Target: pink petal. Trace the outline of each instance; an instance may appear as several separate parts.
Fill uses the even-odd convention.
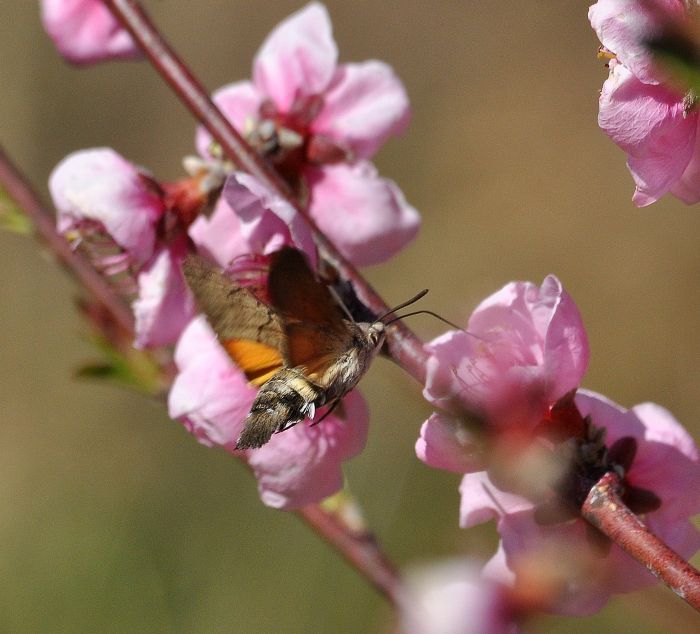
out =
[[[41,16],[44,27],[63,57],[75,64],[87,64],[112,59],[130,59],[140,57],[141,52],[128,33],[113,16],[100,0],[41,0]]]
[[[686,431],[664,407],[651,403],[638,405],[628,411],[595,392],[581,391],[575,399],[582,414],[591,416],[593,423],[606,428],[606,444],[609,446],[621,437],[630,436],[637,440],[637,455],[626,477],[628,481],[635,486],[653,491],[662,499],[662,507],[647,515],[647,520],[657,534],[665,536],[667,540],[679,540],[672,545],[686,557],[690,557],[700,545],[698,531],[687,532],[687,519],[700,512],[700,496],[696,493],[700,482],[700,460],[697,447],[691,436]]]
[[[180,420],[199,441],[207,445],[220,445],[232,452],[257,391],[249,385],[243,373],[234,365],[220,345],[204,317],[200,316],[192,321],[182,335],[176,349],[175,359],[179,372],[170,390],[168,401],[169,416]]]
[[[548,375],[546,389],[550,399],[558,400],[562,396],[580,385],[589,363],[589,347],[586,333],[580,313],[572,298],[564,289],[560,281],[553,275],[548,275],[543,282],[537,302],[543,308],[551,310],[544,337],[544,364]]]
[[[680,179],[674,183],[670,190],[672,194],[688,205],[700,202],[700,143],[696,132],[692,155],[690,160]],[[700,123],[700,116],[698,120]]]
[[[461,497],[460,510],[460,527],[469,528],[495,518],[502,518],[509,514],[532,510],[533,504],[521,496],[506,492],[501,490],[494,485],[485,471],[466,474],[463,478],[459,488]]]
[[[477,441],[464,424],[457,419],[438,413],[434,413],[422,425],[419,438],[416,444],[416,453],[418,458],[430,466],[459,473],[466,473],[483,467],[481,459],[478,453]]]
[[[377,264],[387,260],[407,245],[416,235],[421,220],[417,211],[407,203],[398,187],[391,181],[379,178],[373,165],[363,160],[353,165],[340,164],[306,170],[311,190],[309,212],[321,229],[336,245],[342,253],[358,266]]]
[[[628,154],[628,165],[637,186],[633,200],[639,207],[653,203],[670,190],[681,177],[688,166],[694,150],[698,117],[697,112],[686,113],[682,97],[662,86],[647,85],[640,82],[621,64],[611,64],[611,72],[603,87],[600,98],[599,125],[610,138]]]
[[[75,152],[62,160],[54,169],[49,180],[49,189],[58,212],[57,221],[58,230],[64,233],[82,220],[92,220],[101,223],[109,235],[137,261],[142,262],[149,258],[153,251],[155,239],[155,226],[163,211],[161,199],[147,187],[136,168],[117,153],[107,147]]]
[[[616,55],[617,59],[623,64],[642,82],[648,84],[655,84],[664,79],[665,73],[655,63],[653,55],[645,44],[645,41],[661,33],[664,27],[670,22],[680,22],[688,18],[682,0],[652,0],[648,3],[637,0],[599,0],[596,4],[590,7],[588,17],[602,44]]]
[[[498,529],[501,536],[502,559],[492,568],[489,563],[485,567],[485,574],[491,574],[504,564],[515,573],[524,567],[543,570],[543,582],[550,578],[554,583],[547,611],[560,614],[583,616],[595,613],[605,605],[615,590],[609,578],[612,568],[609,557],[604,558],[592,553],[588,545],[583,521],[543,527],[534,522],[533,512],[523,511],[505,514],[499,522]],[[620,575],[629,574],[634,562],[630,561],[619,570]],[[643,573],[649,575],[642,567],[638,566]]]
[[[423,393],[424,398],[437,407],[444,410],[451,410],[451,402],[454,396],[464,392],[465,386],[462,378],[465,374],[462,368],[468,369],[469,358],[475,353],[473,337],[465,332],[452,330],[447,332],[431,341],[425,346],[429,356],[426,365],[426,382]]]
[[[255,472],[262,501],[268,506],[289,510],[322,500],[342,488],[343,482],[341,463],[357,454],[363,449],[366,441],[369,416],[366,404],[359,392],[353,391],[343,399],[344,419],[337,414],[332,414],[319,424],[314,426],[303,423],[272,437],[271,441],[259,449],[248,451],[249,463]]]
[[[291,205],[282,198],[269,190],[251,176],[242,172],[235,172],[226,180],[223,195],[229,205],[241,220],[240,231],[250,247],[248,252],[266,254],[277,250],[284,245],[293,245],[305,252],[313,267],[316,262],[316,251],[311,232],[305,220]]]
[[[187,250],[186,243],[181,241],[172,244],[156,253],[138,274],[138,299],[134,301],[133,307],[136,323],[136,337],[134,343],[135,348],[150,348],[174,344],[195,314],[194,300],[182,275],[181,264]]]
[[[256,56],[253,67],[254,82],[258,90],[272,99],[280,111],[287,112],[297,97],[323,93],[331,80],[337,63],[337,48],[333,39],[331,22],[325,7],[319,3],[313,2],[280,23],[268,36]]]
[[[477,633],[504,634],[517,634],[520,630],[512,620],[512,612],[508,610],[507,595],[499,584],[484,579],[476,562],[465,560],[450,560],[412,570],[408,573],[407,584],[409,600],[404,602],[402,613],[402,634],[472,634]]]
[[[486,414],[493,425],[525,427],[539,423],[552,405],[568,392],[578,386],[587,367],[589,352],[586,336],[578,309],[555,276],[547,276],[541,287],[525,282],[512,282],[483,301],[475,310],[469,321],[468,332],[448,332],[428,344],[429,359],[426,368],[425,397],[440,408],[450,407],[449,400],[461,395],[467,405]]]
[[[410,117],[410,106],[404,86],[388,65],[378,61],[369,61],[359,64],[347,64],[339,67],[325,96],[323,108],[312,124],[313,131],[331,138],[342,146],[351,148],[358,158],[370,158],[390,136],[401,134],[407,127]]]
[[[236,257],[250,253],[251,248],[241,229],[241,221],[222,195],[217,202],[214,210],[209,217],[200,215],[188,229],[188,233],[197,248],[198,252],[207,256],[223,267],[227,266]]]
[[[249,123],[257,119],[259,107],[264,98],[250,81],[241,81],[222,87],[213,93],[212,100],[240,134],[245,135]],[[202,125],[197,128],[195,143],[198,152],[202,157],[211,158],[210,146],[212,141],[211,135]]]

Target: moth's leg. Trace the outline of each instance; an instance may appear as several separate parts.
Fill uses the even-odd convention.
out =
[[[279,433],[287,430],[301,422],[300,420],[287,420],[273,433]]]
[[[318,424],[324,420],[328,416],[333,412],[340,402],[340,398],[334,400],[328,409],[318,420],[314,420],[309,426],[314,426]]]

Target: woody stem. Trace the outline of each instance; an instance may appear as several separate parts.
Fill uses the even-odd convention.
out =
[[[684,560],[666,544],[652,534],[640,519],[625,505],[620,496],[621,485],[618,476],[612,472],[607,472],[591,490],[582,508],[583,517],[600,530],[669,587],[681,598],[700,612],[700,572]]]
[[[46,209],[28,181],[0,147],[0,183],[9,195],[31,220],[36,234],[59,260],[71,271],[86,290],[108,311],[126,339],[133,340],[134,326],[134,318],[128,306],[116,295],[105,278],[97,272],[85,258],[73,250],[70,245],[56,230],[53,215]]]
[[[316,505],[309,505],[297,512],[298,516],[313,530],[333,548],[337,550],[351,566],[362,572],[374,587],[381,593],[397,608],[407,609],[407,598],[397,572],[393,565],[386,557],[372,535],[366,532],[358,534],[347,528],[340,520]]]
[[[385,313],[390,309],[379,295],[357,270],[322,232],[276,172],[240,135],[211,100],[206,90],[164,38],[137,0],[102,0],[105,4],[126,28],[148,57],[155,68],[174,91],[183,103],[202,124],[221,147],[223,152],[237,167],[253,176],[261,183],[291,204],[305,219],[314,234],[316,242],[327,258],[339,271],[342,277],[352,282],[360,297],[375,314]],[[395,322],[386,334],[391,358],[423,385],[425,378],[426,354],[421,340],[401,322]]]

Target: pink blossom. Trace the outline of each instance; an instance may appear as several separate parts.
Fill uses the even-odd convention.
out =
[[[193,299],[184,281],[179,263],[188,249],[183,232],[166,239],[161,235],[163,220],[167,211],[156,185],[138,169],[109,147],[76,152],[65,158],[53,171],[49,180],[49,187],[57,212],[57,228],[79,247],[84,248],[97,267],[110,277],[130,273],[136,276],[137,296],[133,303],[136,320],[135,345],[140,348],[174,344],[184,327],[194,315]]]
[[[128,32],[124,29],[100,0],[41,0],[41,16],[44,27],[63,57],[72,63],[80,65],[112,59],[131,59],[140,57],[141,53]]]
[[[368,421],[368,409],[358,391],[344,397],[342,410],[334,412],[318,425],[299,424],[283,433],[274,435],[271,441],[261,448],[247,452],[248,460],[256,476],[262,501],[269,506],[289,510],[323,499],[343,487],[341,464],[361,451],[366,441]],[[200,317],[188,326],[177,345],[175,358],[179,371],[169,396],[169,413],[172,418],[181,420],[188,430],[204,444],[221,446],[231,452],[235,452],[235,445],[257,391],[248,384],[244,375],[227,356],[204,319]],[[323,416],[323,409],[316,416]]]
[[[636,186],[633,201],[639,206],[650,205],[669,191],[688,204],[700,201],[700,175],[698,171],[698,114],[694,99],[682,93],[668,81],[664,69],[659,68],[644,42],[670,28],[679,28],[689,23],[689,13],[683,0],[651,0],[647,2],[632,0],[600,0],[589,9],[589,19],[605,49],[615,56],[610,63],[610,74],[603,86],[600,98],[599,125],[618,146],[628,154],[628,165]]]
[[[420,216],[407,203],[394,183],[379,177],[369,160],[389,136],[401,133],[406,127],[410,111],[404,88],[389,66],[377,61],[339,65],[327,10],[321,4],[311,3],[276,26],[257,53],[253,66],[253,80],[231,84],[215,93],[214,100],[239,131],[272,162],[298,193],[308,194],[309,212],[321,228],[351,260],[360,265],[374,264],[385,260],[407,244],[417,233]],[[209,154],[211,137],[201,128],[197,136],[197,147],[204,156]]]
[[[137,278],[138,288],[138,297],[132,304],[136,322],[135,326],[136,336],[133,346],[140,348],[165,346],[174,343],[195,314],[194,299],[187,287],[181,271],[181,263],[187,251],[187,245],[183,238],[157,250],[152,258],[140,271]]]
[[[654,583],[655,578],[614,543],[606,555],[589,537],[590,528],[582,519],[551,525],[542,525],[536,520],[535,506],[531,501],[498,488],[484,471],[465,475],[460,488],[461,497],[460,524],[466,528],[495,517],[501,539],[499,551],[486,568],[486,572],[502,579],[509,574],[513,579],[532,566],[542,569],[555,567],[558,572],[557,588],[548,610],[568,614],[590,614],[600,609],[612,594],[633,591]],[[642,515],[651,531],[684,557],[689,558],[700,548],[700,535],[688,519],[700,512],[700,499],[697,494],[697,486],[700,481],[700,462],[694,441],[667,410],[650,402],[627,410],[595,392],[578,391],[575,402],[582,415],[590,415],[593,424],[606,430],[605,443],[609,449],[620,439],[634,438],[637,450],[632,462],[625,470],[624,483],[627,491],[638,490],[650,491],[660,499],[661,506]]]
[[[134,261],[142,263],[151,257],[155,246],[156,225],[164,212],[164,207],[161,198],[147,185],[138,169],[110,148],[97,148],[74,152],[62,160],[53,170],[49,179],[49,189],[58,212],[57,227],[61,233],[78,230],[86,220],[100,224],[121,248],[125,250]]]
[[[267,254],[280,248],[286,244],[293,244],[307,255],[313,267],[316,263],[316,249],[308,224],[298,215],[289,203],[263,186],[255,179],[246,173],[234,172],[226,181],[223,197],[241,221],[240,230],[248,245],[248,253],[262,253]]]
[[[494,634],[515,634],[521,630],[514,620],[507,589],[499,583],[483,577],[479,566],[472,561],[451,560],[409,570],[407,576],[408,600],[403,608],[401,633],[406,634],[473,634],[479,632]]]
[[[218,342],[215,335],[202,315],[190,323],[181,335],[175,350],[175,362],[179,371],[169,393],[168,402],[169,414],[171,418],[180,420],[199,441],[209,446],[219,445],[233,452],[242,427],[242,422],[248,413],[255,397],[256,389],[248,384],[246,377],[233,363]]]
[[[587,339],[578,309],[557,278],[550,274],[540,287],[528,282],[511,282],[481,303],[470,317],[466,332],[450,331],[426,345],[429,355],[424,396],[444,411],[435,414],[423,425],[417,447],[418,456],[432,466],[467,471],[478,463],[473,440],[460,420],[454,404],[457,397],[469,410],[481,412],[495,433],[513,430],[529,435],[547,415],[551,407],[567,394],[578,387],[588,364],[589,352]]]

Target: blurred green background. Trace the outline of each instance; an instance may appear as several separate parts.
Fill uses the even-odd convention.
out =
[[[641,211],[631,205],[632,186],[623,155],[596,127],[597,95],[607,72],[595,55],[598,43],[586,20],[587,2],[348,2],[328,1],[342,62],[378,58],[392,64],[405,83],[414,107],[413,123],[405,137],[389,142],[375,161],[384,175],[394,178],[425,219],[420,238],[396,259],[366,273],[390,304],[405,299],[424,286],[432,289],[424,305],[456,321],[464,320],[479,301],[513,278],[540,281],[549,271],[557,274],[581,308],[593,353],[585,384],[628,406],[650,399],[666,406],[699,437],[700,373],[698,211],[669,198]],[[249,473],[224,452],[200,446],[153,401],[109,386],[76,382],[71,376],[80,363],[95,357],[73,305],[75,285],[30,239],[1,234],[0,369],[0,631],[336,632],[391,631],[395,622],[383,599],[291,515],[263,508]],[[9,0],[1,3],[0,141],[45,195],[49,171],[67,152],[106,144],[165,179],[179,177],[181,156],[193,152],[193,120],[146,63],[112,63],[77,71],[63,63],[42,31],[36,2]],[[497,541],[491,528],[462,532],[457,526],[458,476],[426,468],[414,456],[413,447],[421,422],[430,411],[417,386],[387,360],[378,360],[361,385],[373,413],[368,448],[345,469],[351,486],[389,555],[402,566],[460,553],[490,557]],[[290,1],[154,0],[146,4],[167,35],[210,89],[249,75],[253,55],[270,28],[302,4]],[[542,618],[531,627],[537,632],[686,632],[699,625],[694,612],[665,589],[659,588],[614,599],[601,614],[585,619]],[[436,336],[444,326],[423,316],[410,323],[423,337]]]

